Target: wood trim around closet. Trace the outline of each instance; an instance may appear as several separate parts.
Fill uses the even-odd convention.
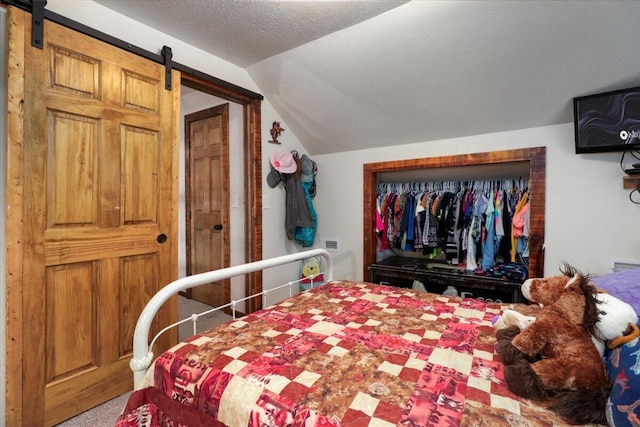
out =
[[[528,148],[437,157],[369,163],[363,165],[363,227],[363,277],[367,280],[369,273],[368,269],[370,265],[376,262],[376,221],[375,221],[378,173],[409,171],[423,169],[430,169],[473,166],[487,166],[520,162],[529,162],[530,219],[529,257],[529,277],[544,277],[545,198],[546,160],[546,147],[540,147]]]

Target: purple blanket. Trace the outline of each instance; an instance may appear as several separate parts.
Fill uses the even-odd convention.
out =
[[[592,278],[598,289],[601,289],[629,304],[635,309],[636,313],[640,314],[640,269],[633,269]]]

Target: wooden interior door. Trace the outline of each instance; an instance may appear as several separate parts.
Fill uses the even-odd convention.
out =
[[[230,253],[229,238],[229,104],[224,104],[185,116],[186,154],[186,165],[187,183],[186,187],[187,217],[187,274],[195,274],[222,268],[229,266]],[[201,286],[187,291],[186,296],[212,306],[219,306],[230,302],[229,279]]]
[[[52,425],[131,389],[132,375],[129,366],[135,322],[144,305],[157,290],[177,277],[177,116],[179,108],[180,75],[173,73],[173,92],[165,89],[165,71],[162,66],[51,22],[45,22],[44,49],[35,48],[24,42],[31,37],[30,18],[23,19],[24,71],[24,209],[22,373],[22,425]],[[164,326],[177,317],[177,302],[173,299],[160,313],[155,324]],[[159,349],[175,341],[175,332],[161,339]],[[20,37],[14,26],[12,37]]]

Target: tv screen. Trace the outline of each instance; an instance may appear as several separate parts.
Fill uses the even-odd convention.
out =
[[[589,153],[619,151],[640,150],[640,86],[616,91],[574,98],[573,101],[574,107],[575,149],[576,153]]]

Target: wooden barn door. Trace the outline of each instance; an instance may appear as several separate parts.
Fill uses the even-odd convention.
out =
[[[173,72],[173,91],[165,90],[165,71],[162,66],[48,21],[44,25],[44,49],[37,49],[24,42],[24,221],[22,369],[22,425],[52,425],[131,389],[132,375],[129,366],[135,322],[143,306],[157,290],[177,277],[177,134],[180,82],[179,73]],[[173,300],[160,313],[155,325],[166,325],[175,319],[177,302]],[[24,22],[23,40],[31,38],[29,17]],[[158,346],[166,347],[176,338],[174,334],[164,338]],[[13,37],[20,36],[14,26]]]

